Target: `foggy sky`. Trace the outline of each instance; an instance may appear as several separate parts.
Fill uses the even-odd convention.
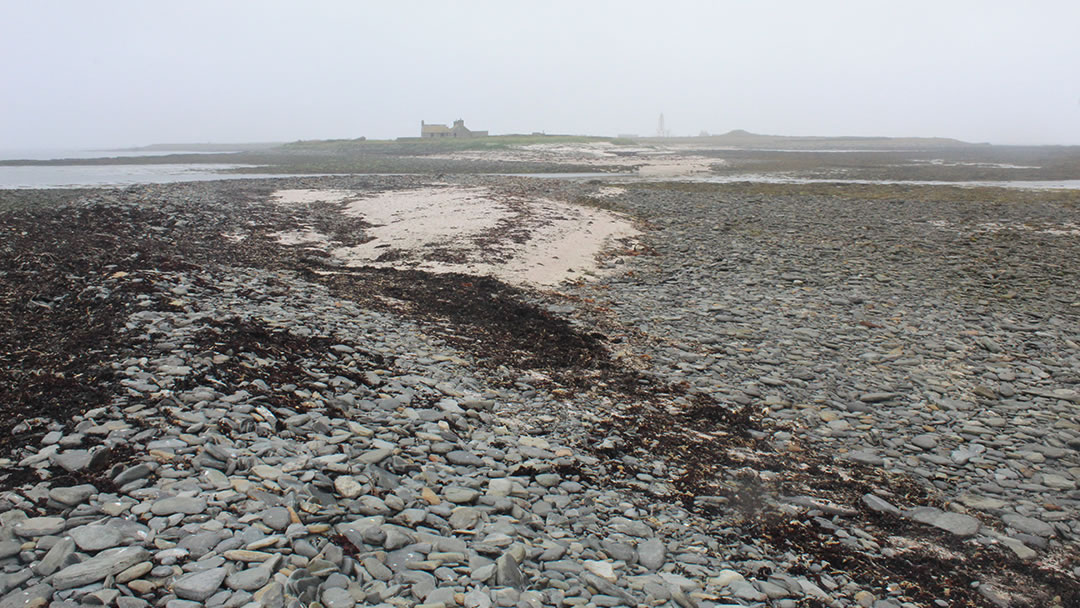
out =
[[[940,136],[980,142],[1080,144],[1080,1],[1038,1],[770,2],[674,1],[464,1],[456,2],[364,1],[40,1],[0,0],[0,149],[127,146],[163,142],[243,142],[333,138],[416,136],[421,120],[445,124],[462,117],[468,126],[497,133],[654,134],[661,111],[674,134],[722,133],[735,128],[768,134]]]

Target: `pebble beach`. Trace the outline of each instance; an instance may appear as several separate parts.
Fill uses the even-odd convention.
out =
[[[1080,606],[1080,205],[1071,194],[937,186],[636,182],[492,176],[412,175],[249,179],[68,191],[13,191],[0,216],[0,313],[5,420],[0,426],[0,606],[215,607],[733,607]],[[467,203],[494,216],[469,222],[467,238],[435,230],[418,236],[389,231],[396,202],[411,193],[443,201],[481,192],[494,202]],[[536,244],[557,242],[558,227],[577,244],[539,275]],[[381,200],[381,217],[356,204]]]

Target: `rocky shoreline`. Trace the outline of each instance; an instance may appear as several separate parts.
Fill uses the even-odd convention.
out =
[[[644,230],[639,242],[605,259],[605,275],[539,292],[466,275],[342,267],[315,249],[280,244],[274,234],[308,225],[344,247],[364,242],[365,223],[332,204],[274,205],[269,194],[284,187],[379,191],[426,186],[435,179],[405,176],[252,180],[86,191],[59,205],[45,204],[62,193],[18,193],[0,215],[3,437],[0,441],[0,608],[12,606],[468,606],[1078,606],[1080,517],[1080,252],[1076,203],[1014,192],[1008,202],[928,187],[869,199],[865,188],[761,193],[754,185],[632,184],[460,176],[436,181],[509,189],[630,214]]]

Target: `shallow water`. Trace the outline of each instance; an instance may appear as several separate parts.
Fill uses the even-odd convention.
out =
[[[1080,189],[1080,179],[1074,180],[992,180],[970,181],[906,180],[885,180],[826,178],[803,178],[778,175],[756,174],[743,174],[722,176],[708,175],[678,178],[679,181],[686,181],[716,183],[729,183],[742,182],[788,184],[807,184],[826,183],[849,184],[884,185],[950,186],[963,187],[995,187],[1021,189]]]
[[[290,174],[238,173],[224,171],[257,167],[253,165],[220,163],[212,164],[89,165],[21,166],[0,166],[0,189],[43,188],[114,187],[153,183],[167,183],[234,179],[296,177],[301,175]],[[981,187],[997,187],[1021,189],[1080,189],[1080,180],[1008,180],[992,181],[876,180],[861,179],[800,177],[780,174],[760,174],[716,175],[705,173],[676,176],[652,176],[631,173],[582,172],[558,173],[498,173],[493,175],[555,179],[595,179],[613,181],[684,181],[718,183],[749,182],[756,183],[797,184],[831,183],[846,184]],[[380,173],[354,175],[389,175]]]
[[[0,160],[44,160],[117,158],[162,156],[178,154],[225,154],[234,153],[234,151],[212,151],[214,152],[175,150],[129,150],[93,149],[41,149],[0,149]]]
[[[635,174],[627,173],[597,172],[571,172],[567,173],[502,173],[493,175],[509,177],[528,177],[558,179],[598,179],[620,177],[633,177]]]
[[[285,177],[289,175],[227,173],[222,171],[236,169],[251,168],[255,165],[223,164],[157,164],[153,165],[35,166],[0,166],[0,189],[105,187],[124,186],[139,184],[221,180],[229,179]]]
[[[805,178],[774,174],[749,174],[727,175],[698,174],[662,177],[643,175],[632,173],[597,173],[506,174],[497,174],[502,176],[572,179],[604,179],[623,182],[632,181],[682,181],[716,183],[734,183],[738,182],[792,184],[836,183],[843,184],[945,186],[968,187],[996,187],[1022,189],[1080,189],[1080,180],[1006,180],[956,181],[914,180],[881,180],[838,178]]]

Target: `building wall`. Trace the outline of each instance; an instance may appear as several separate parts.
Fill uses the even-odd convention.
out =
[[[452,128],[445,125],[439,124],[427,124],[421,121],[421,138],[431,138],[452,137],[459,138],[482,137],[489,135],[487,131],[473,131],[467,128],[462,120],[455,120]]]
[[[421,135],[422,138],[429,138],[446,137],[450,135],[449,129],[444,125],[436,124],[432,125],[428,125],[422,122]]]

